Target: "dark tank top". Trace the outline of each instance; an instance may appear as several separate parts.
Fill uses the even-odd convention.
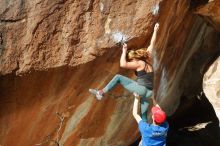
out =
[[[153,74],[154,76],[153,72],[146,72],[144,68],[143,70],[139,71],[135,71],[135,75],[137,76],[136,80],[138,84],[143,86],[147,87],[147,88],[152,90],[153,88]]]

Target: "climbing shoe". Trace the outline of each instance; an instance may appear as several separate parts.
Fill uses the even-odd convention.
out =
[[[89,92],[95,95],[97,99],[97,100],[101,100],[103,96],[99,91],[100,90],[94,89],[89,89]]]

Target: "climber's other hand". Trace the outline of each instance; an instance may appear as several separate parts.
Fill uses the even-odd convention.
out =
[[[125,43],[123,43],[123,51],[127,51],[127,44]]]
[[[159,27],[159,23],[156,23],[154,27],[154,31],[158,31]]]

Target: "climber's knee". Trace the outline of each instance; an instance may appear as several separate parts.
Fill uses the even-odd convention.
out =
[[[150,98],[152,96],[153,92],[152,90],[148,90],[145,97],[148,98]]]
[[[116,73],[115,78],[119,78],[123,75],[118,74],[117,75]]]

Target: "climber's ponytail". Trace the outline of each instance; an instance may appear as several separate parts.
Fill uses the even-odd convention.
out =
[[[134,51],[134,50],[129,51],[128,54],[128,58],[129,60],[136,59],[142,60],[148,63],[149,64],[151,64],[151,61],[149,53],[147,52],[147,48],[143,48],[139,49]]]

